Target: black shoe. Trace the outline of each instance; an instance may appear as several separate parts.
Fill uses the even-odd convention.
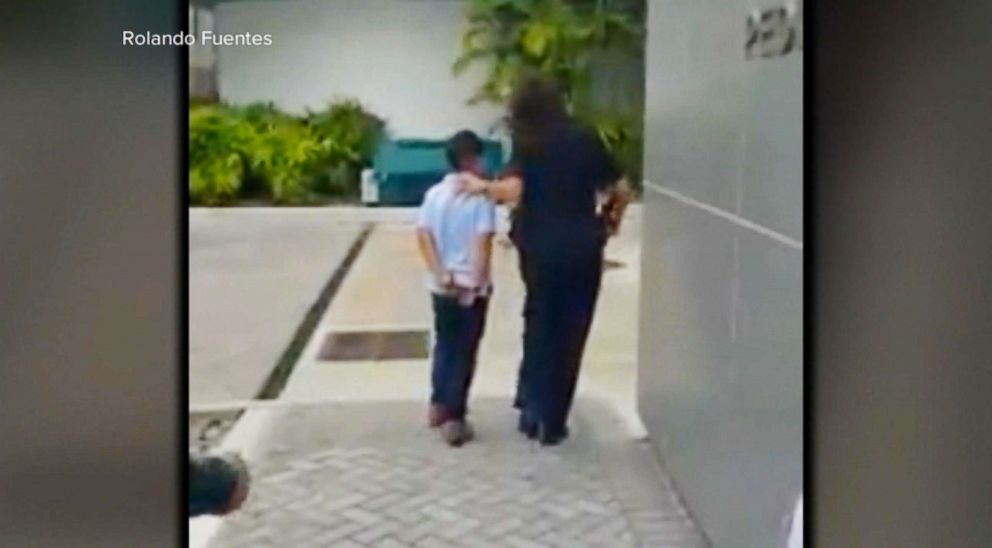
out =
[[[530,419],[525,413],[521,413],[518,422],[517,429],[529,439],[536,439],[538,432],[538,426],[536,421]]]
[[[569,433],[567,427],[563,427],[559,429],[549,429],[545,423],[539,423],[537,426],[537,439],[542,446],[554,446],[559,444],[568,437]]]

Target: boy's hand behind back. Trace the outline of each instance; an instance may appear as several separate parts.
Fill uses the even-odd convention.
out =
[[[455,288],[454,279],[452,273],[447,271],[441,271],[435,273],[436,280],[439,287],[447,291],[451,291]]]

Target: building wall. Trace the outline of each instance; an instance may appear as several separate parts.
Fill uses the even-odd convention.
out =
[[[190,5],[189,10],[188,29],[198,37],[202,31],[215,31],[214,24],[214,14],[212,8],[202,6]],[[199,41],[188,47],[188,54],[189,66],[192,68],[209,69],[213,67],[216,61],[214,49],[211,45],[202,43]]]
[[[478,70],[454,78],[450,69],[459,52],[464,7],[461,2],[438,0],[283,0],[221,3],[216,8],[215,24],[219,33],[255,32],[273,34],[273,46],[218,47],[218,82],[221,99],[235,103],[270,101],[291,112],[301,112],[306,108],[320,108],[335,97],[354,97],[389,121],[391,129],[399,136],[442,137],[465,127],[484,133],[500,117],[500,109],[490,105],[469,107],[465,104],[484,74]]]
[[[744,60],[746,18],[754,4],[749,0],[653,0],[649,3],[645,106],[645,195],[639,383],[639,409],[659,452],[695,519],[717,547],[764,548],[784,545],[788,518],[802,489],[803,422],[802,185],[802,52],[776,58]]]
[[[215,67],[215,54],[214,49],[211,45],[197,42],[188,47],[189,73],[188,81],[190,98],[205,99],[217,99],[217,87]],[[191,5],[189,11],[188,30],[198,36],[204,31],[214,31],[213,22],[213,13],[210,8]]]

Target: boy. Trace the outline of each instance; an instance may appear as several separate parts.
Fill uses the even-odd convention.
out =
[[[468,394],[474,372],[477,352],[484,329],[488,302],[491,291],[490,268],[492,241],[495,230],[495,207],[485,198],[461,193],[457,173],[468,171],[480,175],[481,167],[482,141],[472,131],[460,131],[450,139],[447,148],[448,161],[453,171],[428,190],[419,211],[417,233],[418,247],[429,272],[427,286],[432,295],[435,338],[432,360],[432,389],[428,423],[433,428],[440,428],[443,439],[454,448],[470,440],[474,434],[465,418]]]

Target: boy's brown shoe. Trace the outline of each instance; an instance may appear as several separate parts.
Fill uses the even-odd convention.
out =
[[[428,424],[430,428],[436,428],[444,424],[447,419],[447,412],[443,406],[436,404],[432,404],[429,406],[428,419]]]
[[[474,431],[471,425],[464,420],[451,420],[444,423],[441,427],[441,436],[447,444],[453,447],[459,447],[474,438]]]

